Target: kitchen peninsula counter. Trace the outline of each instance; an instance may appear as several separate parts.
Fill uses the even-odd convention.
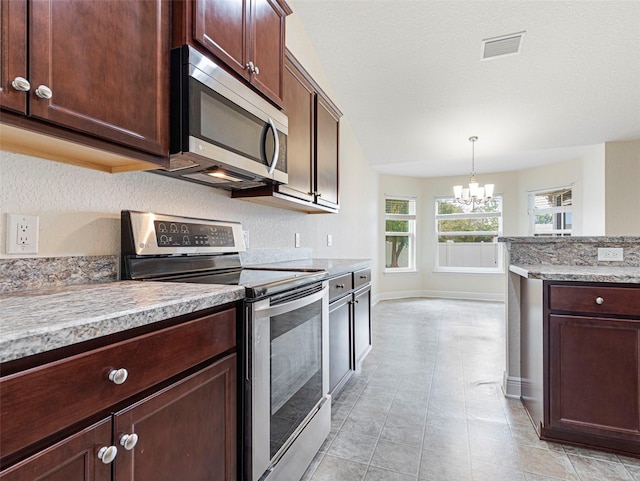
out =
[[[508,395],[520,398],[540,438],[640,457],[640,402],[636,389],[640,381],[640,368],[637,364],[640,329],[640,237],[604,237],[506,238],[499,239],[506,243],[509,272],[506,277],[507,301],[508,355],[504,389]],[[599,248],[616,248],[622,251],[622,260],[616,262],[599,260]]]
[[[80,285],[11,292],[0,294],[0,362],[5,362],[67,346],[201,310],[223,305],[243,298],[245,290],[239,286],[191,284],[185,283],[123,281],[97,284]]]
[[[537,264],[533,265],[511,264],[508,270],[525,278],[555,281],[595,282],[608,283],[640,283],[640,267],[626,266],[621,267],[601,266],[552,265],[548,264]]]

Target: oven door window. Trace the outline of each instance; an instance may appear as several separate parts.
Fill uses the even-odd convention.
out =
[[[270,395],[271,399],[270,418],[271,446],[270,453],[272,458],[283,445],[310,414],[323,398],[322,345],[322,300],[313,303],[293,311],[271,317],[270,330]]]

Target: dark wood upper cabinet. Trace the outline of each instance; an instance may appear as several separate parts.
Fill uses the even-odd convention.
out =
[[[313,202],[314,164],[313,160],[314,152],[314,125],[315,91],[311,83],[288,61],[285,66],[285,112],[288,118],[287,158],[288,172],[288,183],[279,187],[280,191],[308,201]]]
[[[169,107],[170,3],[162,0],[152,0],[117,2],[74,0],[0,0],[2,27],[0,94],[0,105],[3,109],[3,124],[22,129],[25,134],[22,138],[14,135],[6,142],[10,150],[53,159],[89,166],[112,172],[145,168],[168,164],[169,140]],[[103,155],[84,152],[91,161],[75,161],[74,146],[60,141],[67,141],[98,149]]]
[[[330,208],[339,208],[338,187],[339,166],[338,161],[339,137],[339,123],[340,115],[327,98],[317,94],[316,99],[316,118],[315,125],[316,133],[315,137],[316,159],[315,179],[317,203]]]
[[[232,70],[245,79],[267,98],[280,107],[283,102],[283,77],[285,53],[285,17],[293,12],[283,0],[189,0],[175,3],[173,46],[176,47],[186,43],[191,44],[215,56]]]
[[[27,88],[27,52],[26,48],[27,40],[27,7],[26,0],[0,0],[0,20],[1,24],[0,45],[0,106],[26,115],[27,101],[27,94],[22,89]],[[16,86],[11,85],[14,81]]]
[[[269,186],[233,191],[231,196],[278,207],[310,213],[336,213],[339,209],[339,120],[342,114],[297,59],[287,49],[284,79],[284,112],[288,118],[287,154],[288,184]]]
[[[31,12],[29,64],[32,89],[29,115],[154,154],[168,154],[168,115],[169,3],[162,1],[110,2],[91,2],[75,0],[31,1]],[[39,93],[44,87],[51,91],[50,99]]]

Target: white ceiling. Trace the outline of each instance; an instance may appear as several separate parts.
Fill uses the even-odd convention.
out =
[[[640,1],[557,1],[309,0],[290,0],[291,7],[298,14],[337,96],[336,100],[351,123],[369,161],[380,172],[423,177],[469,174],[471,161],[469,137],[476,134],[476,170],[480,177],[483,172],[511,171],[576,158],[595,144],[613,141],[640,139]],[[481,61],[481,40],[526,30],[520,54]]]

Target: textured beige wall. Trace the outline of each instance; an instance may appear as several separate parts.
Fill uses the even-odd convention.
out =
[[[640,235],[640,200],[638,200],[638,187],[640,183],[640,141],[628,141],[624,142],[610,142],[605,144],[605,179],[606,199],[605,203],[606,219],[606,236],[627,235]]]

